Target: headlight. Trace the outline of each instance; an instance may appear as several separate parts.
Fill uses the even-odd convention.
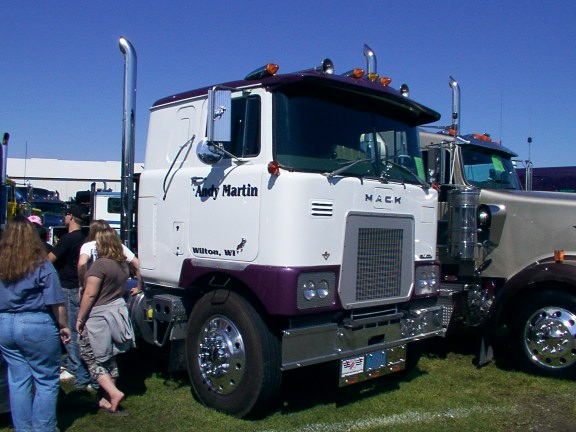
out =
[[[492,222],[492,213],[489,206],[483,204],[478,207],[477,214],[477,236],[479,244],[489,240],[490,230]]]
[[[322,279],[318,285],[317,292],[318,297],[322,299],[325,299],[329,294],[330,290],[330,286],[327,280],[323,279]]]
[[[439,265],[435,264],[429,264],[427,265],[417,266],[415,272],[415,283],[414,296],[419,297],[435,296],[439,294],[440,284],[440,274]]]
[[[490,228],[491,220],[491,212],[489,207],[485,205],[481,205],[478,209],[477,214],[477,220],[478,228],[481,229],[486,229]]]
[[[328,272],[316,272],[312,273],[303,273],[298,276],[297,303],[298,309],[305,309],[329,306],[334,303],[336,287],[335,282],[336,278],[334,273]]]
[[[315,287],[315,283],[310,280],[305,282],[303,288],[304,288],[303,293],[304,298],[308,301],[310,301],[314,299],[317,295]]]

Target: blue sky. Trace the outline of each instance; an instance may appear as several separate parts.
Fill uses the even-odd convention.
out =
[[[136,138],[137,161],[143,161],[150,105],[164,96],[216,83],[238,79],[267,62],[279,63],[281,74],[318,65],[325,56],[332,59],[338,74],[366,64],[361,50],[365,42],[377,53],[378,73],[392,77],[394,87],[409,83],[412,98],[442,113],[441,125],[450,124],[451,94],[447,77],[454,76],[461,85],[461,125],[463,133],[487,133],[518,153],[520,159],[528,159],[528,135],[533,139],[530,152],[535,166],[576,165],[576,3],[572,0],[546,1],[408,1],[330,1],[326,0],[166,1],[30,1],[0,0],[0,132],[11,132],[9,156],[85,160],[121,160],[122,95],[124,59],[118,48],[118,38],[125,35],[135,47],[138,59]]]

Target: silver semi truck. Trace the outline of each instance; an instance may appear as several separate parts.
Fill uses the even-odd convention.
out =
[[[576,368],[576,198],[573,194],[523,191],[513,165],[514,152],[493,141],[486,135],[460,136],[459,85],[452,77],[449,84],[453,89],[453,124],[449,133],[420,132],[420,141],[425,160],[428,179],[439,192],[438,257],[442,265],[441,294],[447,308],[445,322],[449,329],[464,325],[481,328],[483,337],[479,360],[482,365],[493,357],[492,337],[500,327],[508,328],[511,353],[518,367],[532,373],[561,377],[575,376]]]

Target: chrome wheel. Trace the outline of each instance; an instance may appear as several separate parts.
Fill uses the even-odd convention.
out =
[[[255,416],[267,410],[274,401],[280,390],[282,373],[281,368],[281,349],[280,338],[274,335],[249,301],[234,291],[221,289],[205,293],[195,304],[190,314],[185,345],[186,359],[190,379],[195,397],[204,405],[240,418]]]
[[[566,368],[576,363],[576,315],[569,310],[558,307],[543,307],[532,314],[525,324],[524,333],[525,349],[533,362],[540,366],[548,368]]]
[[[202,332],[199,345],[198,362],[201,374],[207,385],[215,392],[223,395],[232,393],[241,381],[244,375],[246,357],[245,352],[243,338],[235,324],[224,316],[212,316],[202,327]]]

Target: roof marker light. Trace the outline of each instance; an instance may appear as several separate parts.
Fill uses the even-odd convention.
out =
[[[361,68],[354,68],[354,69],[347,72],[342,75],[344,76],[359,79],[363,77],[365,73],[365,70]]]
[[[373,82],[375,82],[379,77],[380,76],[376,73],[368,73],[368,79]]]
[[[485,133],[486,134],[473,134],[473,137],[476,139],[487,142],[491,142],[492,141],[490,135]]]
[[[389,86],[391,84],[392,80],[391,78],[387,77],[383,77],[381,78],[380,79],[380,83],[385,86]]]
[[[554,253],[554,258],[557,263],[562,263],[564,260],[564,250],[555,250]]]
[[[279,69],[279,65],[273,63],[269,63],[259,68],[248,74],[245,78],[245,80],[255,80],[264,78],[275,75]]]

